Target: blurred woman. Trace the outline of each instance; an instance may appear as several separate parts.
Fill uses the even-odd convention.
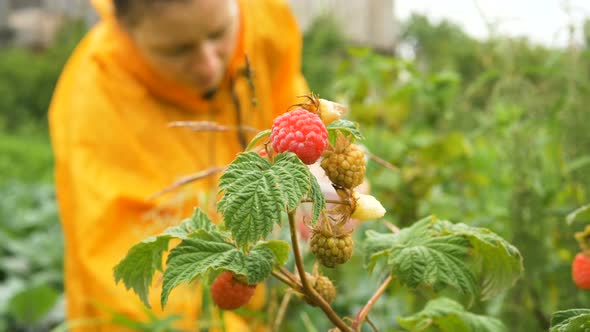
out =
[[[210,193],[215,193],[216,177],[210,177],[185,187],[182,195],[165,195],[153,200],[149,197],[185,175],[229,164],[259,129],[269,128],[274,117],[296,102],[295,97],[308,92],[300,70],[301,36],[287,5],[280,0],[94,0],[94,5],[101,16],[101,22],[91,29],[72,55],[61,76],[51,104],[49,123],[55,158],[56,187],[62,225],[66,243],[65,276],[67,319],[73,322],[90,319],[101,324],[70,329],[74,331],[119,331],[121,327],[108,323],[115,312],[137,321],[148,321],[146,309],[135,294],[113,281],[113,267],[124,257],[131,246],[188,216],[196,205],[213,207]],[[173,291],[165,310],[160,309],[161,275],[157,274],[149,294],[152,311],[162,317],[174,314],[183,315],[177,327],[189,331],[198,330],[201,296],[193,285]],[[168,126],[174,121],[198,121],[217,124],[219,130],[194,130]],[[227,331],[246,329],[246,322],[234,315],[225,316]],[[260,309],[264,295],[261,287],[252,306]]]

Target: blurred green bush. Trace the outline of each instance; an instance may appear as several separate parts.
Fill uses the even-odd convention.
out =
[[[478,303],[470,310],[499,317],[513,331],[546,331],[550,314],[559,309],[588,306],[590,295],[574,288],[570,275],[570,263],[577,250],[573,234],[590,222],[590,213],[581,214],[572,226],[565,223],[565,215],[590,201],[590,113],[586,108],[590,103],[590,43],[580,48],[554,49],[533,45],[524,40],[495,37],[482,42],[471,38],[455,25],[445,22],[435,24],[417,15],[404,24],[401,42],[414,56],[414,60],[405,60],[349,46],[330,20],[320,19],[305,36],[303,70],[311,89],[325,98],[350,103],[352,120],[360,121],[369,151],[400,168],[397,173],[370,162],[368,172],[373,191],[388,208],[387,220],[399,225],[407,225],[426,215],[435,214],[440,218],[489,228],[505,237],[519,248],[525,257],[525,277],[510,291],[485,303]],[[45,126],[48,103],[56,78],[84,26],[75,25],[64,33],[54,48],[38,54],[12,49],[0,50],[0,195],[6,198],[0,200],[0,251],[5,258],[0,266],[0,330],[43,330],[51,319],[59,320],[61,285],[61,239],[52,189],[43,183],[50,182],[52,159]],[[340,294],[334,305],[338,313],[351,314],[358,310],[373,292],[377,279],[362,272],[362,231],[366,227],[385,228],[380,224],[365,225],[356,235],[356,248],[352,263],[327,273],[334,280]],[[423,308],[425,299],[393,288],[376,305],[371,317],[377,326],[396,326],[395,317],[417,312]],[[287,313],[284,330],[325,331],[330,326],[317,310],[306,308],[294,300]],[[586,43],[590,41],[590,22],[585,27]],[[41,298],[37,305],[28,309],[33,298]]]
[[[58,218],[52,181],[53,175],[53,159],[47,131],[47,111],[56,81],[67,58],[83,34],[85,27],[83,22],[67,22],[51,48],[38,52],[15,48],[0,49],[0,198],[0,282],[0,331],[47,331],[64,320],[63,283],[63,239]]]
[[[56,38],[54,45],[47,50],[35,52],[30,50],[18,48],[0,48],[0,130],[14,132],[24,127],[38,126],[45,127],[47,110],[55,85],[65,61],[83,34],[86,29],[84,22],[80,21],[72,21],[66,23]]]
[[[347,102],[351,107],[350,118],[360,122],[369,151],[400,168],[395,172],[373,163],[369,164],[368,175],[374,192],[388,209],[387,220],[403,227],[427,215],[489,228],[505,237],[519,248],[524,256],[525,276],[512,290],[485,303],[478,303],[471,310],[501,318],[511,331],[548,331],[550,314],[559,309],[585,307],[590,300],[590,294],[577,290],[571,280],[571,261],[578,250],[573,234],[590,222],[590,213],[578,217],[578,222],[568,226],[565,221],[567,214],[590,201],[590,114],[586,107],[590,102],[590,43],[581,48],[555,49],[530,44],[526,39],[509,39],[498,36],[482,41],[471,38],[457,26],[448,22],[433,23],[423,16],[414,16],[403,24],[401,45],[414,59],[406,60],[378,54],[368,49],[352,48],[342,60],[326,64],[339,73],[325,81],[310,81],[311,90],[321,89],[325,98]],[[354,312],[369,296],[375,282],[359,271],[358,265],[345,266],[330,274],[341,287],[336,306],[344,313]],[[393,317],[416,312],[424,306],[424,298],[392,290],[388,297],[381,299],[384,310],[376,310],[372,318],[380,327],[396,325]],[[301,329],[314,313],[294,310],[293,315],[299,316],[300,323],[291,323],[292,330]],[[590,20],[585,25],[586,42],[590,41]],[[319,330],[329,327],[317,320],[311,319]],[[339,50],[340,46],[329,46],[327,53]],[[310,32],[308,38],[313,39],[316,32]],[[356,248],[363,242],[359,236]],[[314,61],[315,56],[304,61]]]

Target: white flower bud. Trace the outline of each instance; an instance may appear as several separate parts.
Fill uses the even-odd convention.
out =
[[[364,221],[376,219],[383,217],[386,211],[382,205],[374,196],[362,194],[354,191],[353,196],[356,201],[356,207],[351,216],[352,219],[356,219],[360,221]]]
[[[345,105],[337,103],[327,100],[323,99],[319,99],[319,105],[320,103],[319,109],[320,117],[325,125],[327,125],[334,121],[339,119],[348,109]]]

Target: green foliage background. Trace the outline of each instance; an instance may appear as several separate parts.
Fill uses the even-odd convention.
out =
[[[570,263],[578,249],[572,235],[590,222],[589,213],[582,213],[572,225],[565,225],[566,214],[590,201],[590,114],[586,107],[590,102],[590,44],[568,49],[553,49],[532,45],[525,40],[496,37],[483,41],[472,39],[456,26],[446,22],[434,24],[423,17],[414,17],[404,24],[402,42],[414,55],[414,60],[404,60],[365,49],[349,48],[330,20],[319,20],[305,37],[303,68],[311,88],[325,98],[351,104],[350,118],[360,123],[368,150],[400,168],[397,173],[370,162],[368,172],[373,192],[389,210],[386,219],[400,226],[406,226],[432,213],[437,217],[493,230],[518,247],[524,257],[525,275],[511,290],[469,309],[475,314],[487,314],[499,319],[512,331],[547,331],[552,311],[588,307],[590,295],[575,288],[571,282]],[[62,242],[52,186],[52,159],[46,128],[46,110],[56,79],[67,57],[84,30],[81,24],[73,24],[62,35],[54,47],[42,53],[13,49],[0,49],[0,195],[0,254],[0,331],[43,331],[63,321]],[[357,311],[377,287],[378,277],[369,277],[361,268],[363,233],[366,228],[386,229],[382,224],[367,224],[357,233],[355,255],[350,263],[328,273],[337,286],[340,294],[334,305],[339,314],[347,315]],[[413,294],[394,286],[376,305],[371,317],[377,326],[398,326],[395,316],[404,316],[407,327],[427,305],[427,294]],[[289,308],[284,330],[324,331],[329,327],[328,321],[317,311],[295,300]],[[590,41],[590,29],[586,29],[586,42]],[[153,319],[153,325],[166,322]]]

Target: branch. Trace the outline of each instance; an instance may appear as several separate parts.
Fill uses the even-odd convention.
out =
[[[379,157],[367,151],[365,151],[365,153],[369,159],[370,159],[374,161],[382,166],[395,172],[399,172],[399,168]]]
[[[175,190],[182,186],[201,179],[208,177],[217,173],[224,170],[224,167],[212,167],[196,173],[194,174],[188,175],[181,178],[177,181],[150,196],[147,201],[153,200],[167,193]]]
[[[299,243],[297,238],[297,234],[295,218],[295,212],[288,212],[291,237],[296,266],[301,280],[304,295],[320,308],[330,320],[333,323],[343,332],[353,332],[349,326],[337,315],[331,307],[310,285],[306,275],[302,257],[299,247]]]
[[[279,311],[275,320],[272,331],[279,331],[280,326],[283,320],[287,308],[293,294],[292,292],[287,292],[283,298],[281,304],[279,308]]]
[[[283,266],[279,266],[279,270],[288,278],[295,283],[299,285],[299,281],[295,275],[290,271],[284,267]]]
[[[375,332],[379,332],[377,328],[374,324],[369,318],[367,315],[366,320],[367,322],[371,327],[374,331]]]
[[[271,271],[272,275],[296,291],[297,291],[301,292],[302,290],[300,285],[292,281],[284,275],[282,273],[275,271]]]
[[[356,316],[352,326],[353,331],[360,331],[363,322],[367,317],[369,312],[378,299],[384,292],[387,287],[392,280],[393,279],[391,275],[389,275],[369,300],[366,305],[362,308]]]
[[[243,126],[233,126],[221,125],[215,122],[205,121],[175,121],[168,124],[169,127],[183,127],[188,128],[194,131],[200,132],[205,131],[219,132],[224,131],[230,131],[239,130],[251,132],[256,134],[261,131],[253,127]]]
[[[346,205],[350,205],[350,203],[346,201],[340,200],[325,200],[326,203],[331,204],[337,204]],[[303,203],[312,203],[315,201],[312,199],[305,198],[300,201]]]

